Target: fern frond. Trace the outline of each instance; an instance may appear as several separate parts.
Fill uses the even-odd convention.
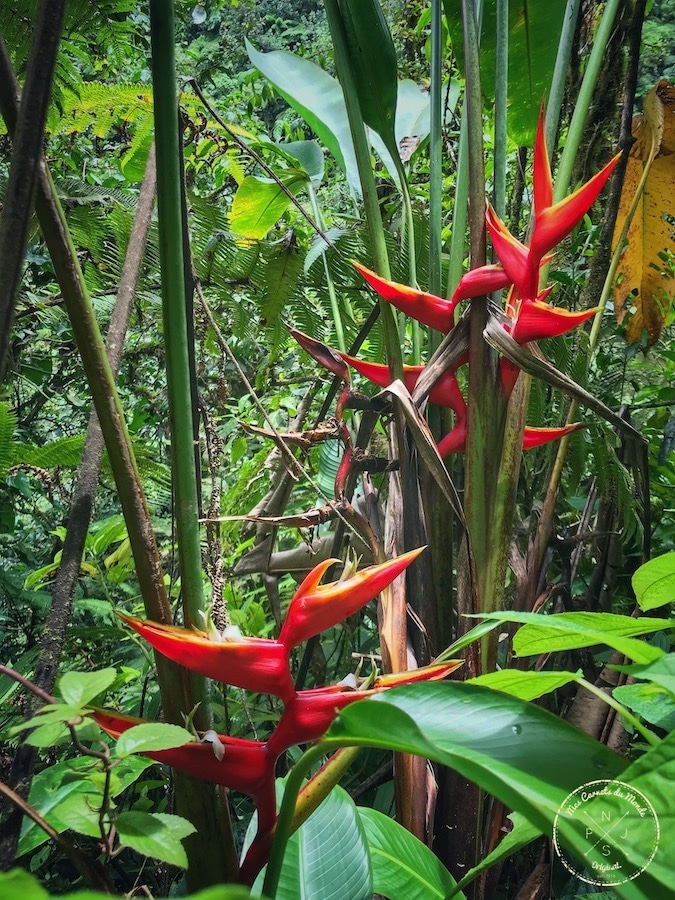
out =
[[[12,458],[13,438],[17,422],[16,417],[8,402],[0,402],[0,478],[4,478],[8,470],[12,464]]]

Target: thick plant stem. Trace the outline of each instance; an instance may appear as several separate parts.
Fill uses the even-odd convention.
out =
[[[187,627],[199,625],[203,605],[202,572],[194,440],[184,268],[178,114],[176,91],[173,0],[150,0],[150,13],[155,131],[157,154],[157,192],[163,315],[170,427],[172,444],[172,469],[184,620]],[[234,877],[232,868],[236,863],[231,825],[216,792],[210,785],[185,777],[176,781],[178,811],[195,824],[198,832],[186,841],[189,862],[188,884],[191,891]],[[210,728],[208,685],[206,679],[191,673],[189,688],[191,708],[200,703],[194,719],[198,729]]]
[[[15,307],[16,296],[22,275],[27,236],[32,210],[53,75],[65,11],[65,0],[42,0],[39,8],[24,87],[24,102],[16,117],[9,174],[0,221],[0,381],[3,377]],[[5,90],[11,90],[11,80],[5,83]],[[8,54],[3,43],[1,52]]]
[[[174,21],[172,0],[150,0],[154,110],[157,152],[158,210],[163,312],[173,476],[176,513],[176,527],[181,574],[181,587],[186,627],[199,625],[199,613],[202,609],[202,573],[193,441],[193,419],[189,372],[189,354],[184,283],[183,243],[181,209],[178,121],[174,55]]]
[[[429,207],[429,291],[440,297],[442,272],[441,265],[442,239],[442,17],[441,0],[431,0],[431,80],[430,99],[429,192],[430,196]],[[436,338],[435,344],[430,347],[432,353],[439,342]]]

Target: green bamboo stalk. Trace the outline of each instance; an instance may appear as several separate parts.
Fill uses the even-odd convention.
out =
[[[546,134],[547,146],[552,149],[555,145],[563,99],[566,77],[569,65],[581,0],[568,0],[561,33],[546,111]]]
[[[493,202],[495,210],[501,219],[505,220],[506,198],[507,141],[507,110],[508,64],[509,8],[509,0],[496,0],[496,52],[495,75],[494,132],[494,169]]]
[[[430,137],[429,164],[430,168],[429,183],[429,226],[430,230],[429,249],[429,291],[440,297],[442,270],[441,264],[442,242],[442,13],[441,0],[431,0],[431,50],[430,83]],[[431,330],[430,335],[430,352],[434,351],[439,342]]]
[[[189,350],[187,328],[181,212],[178,118],[174,52],[174,21],[172,0],[150,0],[154,110],[157,153],[157,182],[160,256],[169,413],[172,445],[172,465],[176,512],[176,526],[185,622],[187,627],[198,625],[203,604],[201,555],[193,439],[193,422],[189,372]]]
[[[350,66],[345,35],[337,0],[325,0],[326,16],[333,44],[336,70],[343,91],[353,142],[363,197],[364,208],[374,265],[379,274],[386,279],[391,278],[391,272],[371,159],[370,149]],[[391,308],[386,301],[380,299],[380,310],[384,331],[387,358],[393,378],[401,378],[403,369],[400,335]]]
[[[157,195],[164,332],[170,429],[172,445],[172,469],[184,620],[187,627],[200,625],[200,613],[204,610],[196,469],[194,443],[192,396],[190,380],[190,351],[187,326],[181,200],[181,180],[175,64],[174,0],[150,0],[150,15],[155,133],[157,153]],[[191,891],[230,879],[236,874],[236,857],[230,822],[212,785],[182,776],[176,781],[177,809],[196,826],[197,832],[186,844],[189,859],[188,885]],[[211,726],[208,684],[204,677],[189,673],[188,710],[199,704],[194,720],[197,728],[203,730]]]
[[[616,17],[623,0],[608,0],[601,18],[576,102],[555,180],[554,191],[554,202],[558,202],[566,196],[569,190],[573,169],[583,137],[583,132],[607,46],[613,30]]]
[[[446,286],[446,297],[450,298],[455,290],[462,276],[465,251],[465,237],[468,215],[469,170],[468,165],[468,132],[466,102],[463,108],[460,129],[457,168],[455,178],[455,192],[453,209],[452,228]]]

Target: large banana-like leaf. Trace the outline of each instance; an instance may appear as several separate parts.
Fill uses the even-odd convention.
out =
[[[565,0],[509,0],[508,71],[508,129],[510,137],[519,145],[529,145],[533,143],[537,120],[542,100],[550,91],[566,5]],[[484,0],[481,33],[481,87],[486,97],[494,99],[496,59],[496,0]],[[461,4],[455,0],[444,0],[445,13],[453,48],[462,69],[464,60]]]

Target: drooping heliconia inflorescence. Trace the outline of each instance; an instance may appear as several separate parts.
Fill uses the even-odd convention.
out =
[[[397,685],[444,678],[462,663],[453,661],[398,674],[368,678],[362,686],[353,675],[332,686],[296,691],[291,674],[291,652],[297,645],[355,614],[389,585],[423,552],[420,548],[378,565],[371,566],[336,582],[320,584],[322,578],[337,559],[323,560],[308,574],[291,599],[278,639],[248,637],[232,626],[221,633],[213,626],[206,632],[165,625],[125,615],[121,617],[158,652],[180,665],[227,685],[279,697],[285,709],[267,741],[249,740],[209,732],[178,748],[145,753],[149,757],[198,778],[250,795],[256,804],[259,828],[242,867],[242,880],[251,882],[265,863],[276,819],[275,766],[280,756],[292,746],[315,741],[327,731],[338,712],[347,705]],[[142,720],[107,710],[98,710],[91,715],[103,730],[115,739]]]
[[[449,300],[383,278],[363,265],[353,265],[380,297],[417,321],[446,335],[455,327],[456,308],[461,301],[510,288],[502,325],[517,344],[522,345],[545,338],[557,337],[584,323],[596,313],[596,308],[574,313],[547,303],[551,288],[539,290],[541,268],[551,260],[553,248],[568,235],[586,214],[607,182],[619,159],[615,157],[588,182],[562,201],[554,204],[550,163],[545,141],[544,112],[542,108],[535,143],[533,182],[533,220],[529,244],[523,244],[512,235],[488,203],[486,211],[486,223],[499,263],[483,266],[465,274]],[[444,371],[429,392],[428,402],[454,410],[456,422],[452,430],[439,440],[438,449],[442,457],[465,450],[467,430],[467,406],[456,377],[456,370],[469,361],[467,355]],[[323,366],[349,380],[347,367],[351,367],[373,383],[386,388],[391,382],[390,370],[386,365],[362,361],[330,348],[293,330],[296,340]],[[582,426],[573,424],[560,428],[525,427],[523,447],[527,450],[564,436]],[[500,361],[502,388],[507,399],[521,370],[509,360],[503,357]],[[411,394],[424,366],[404,366],[403,378]]]

